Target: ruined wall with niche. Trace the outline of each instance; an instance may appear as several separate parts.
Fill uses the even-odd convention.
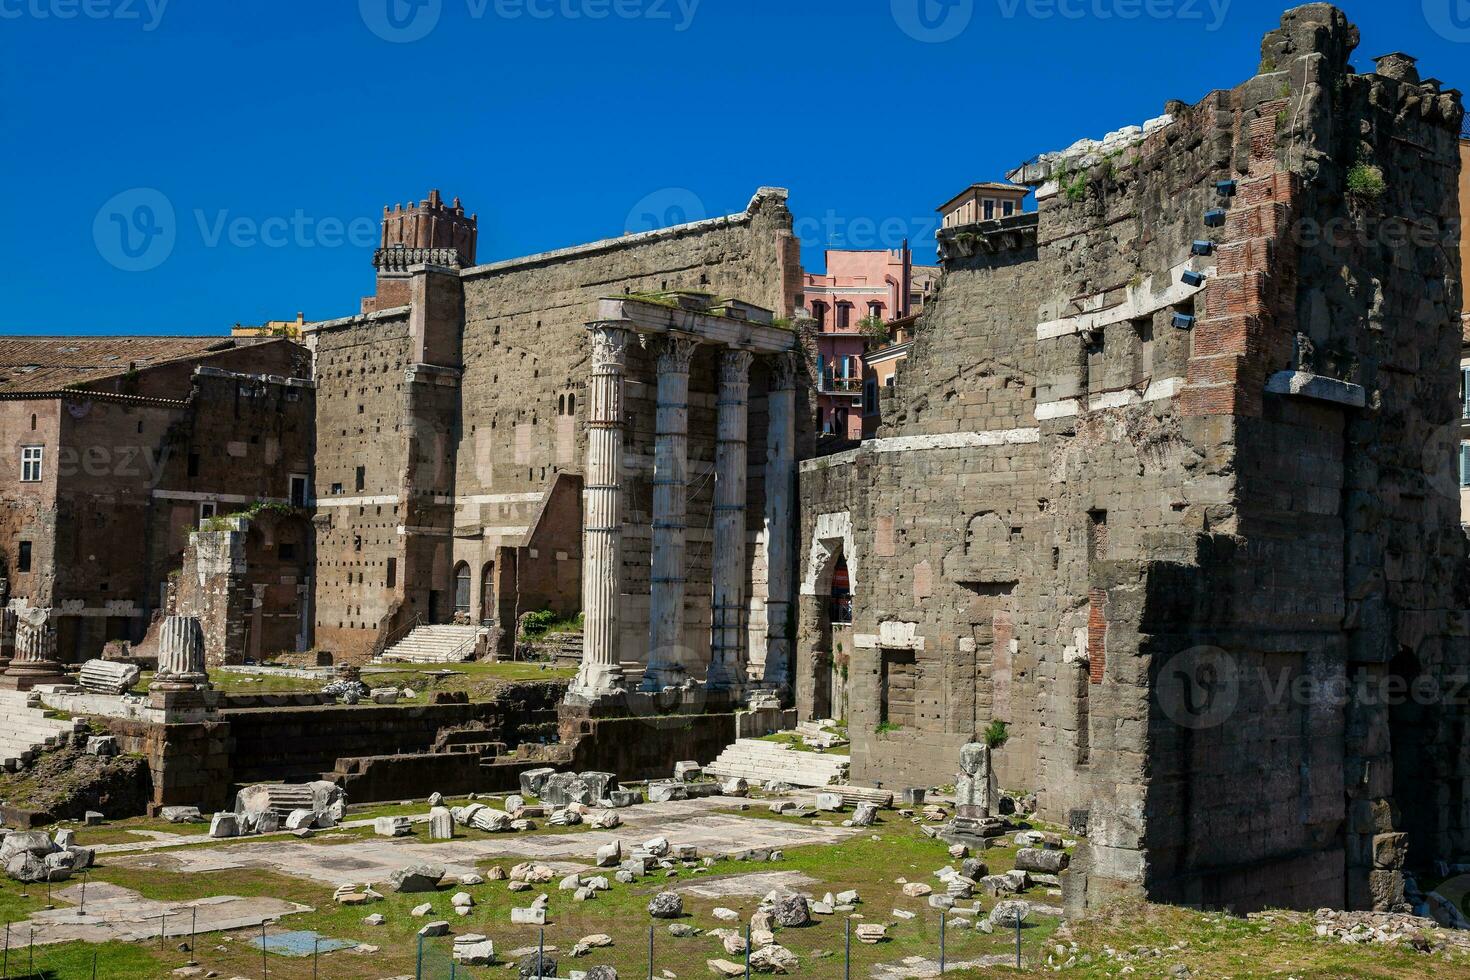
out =
[[[1367,206],[1343,191],[1354,160],[1376,158],[1389,180],[1375,212],[1441,230],[1453,204],[1459,99],[1386,64],[1377,76],[1352,76],[1346,64],[1357,34],[1335,8],[1317,4],[1288,13],[1264,44],[1261,75],[1071,156],[1047,154],[1015,175],[1038,186],[1039,215],[943,231],[944,279],[888,401],[878,439],[852,454],[802,464],[803,560],[813,551],[816,515],[849,512],[862,576],[855,580],[850,673],[854,778],[917,786],[952,779],[958,745],[998,718],[1013,734],[998,760],[1003,785],[1038,791],[1043,816],[1088,832],[1066,890],[1073,905],[1133,894],[1249,909],[1269,904],[1389,906],[1401,899],[1404,852],[1459,854],[1465,815],[1451,730],[1464,719],[1448,704],[1425,714],[1285,695],[1300,678],[1315,692],[1354,677],[1393,673],[1447,680],[1465,660],[1464,541],[1447,488],[1451,453],[1421,448],[1453,417],[1458,337],[1455,245],[1439,234],[1408,250],[1303,239],[1306,218],[1323,224]],[[803,600],[799,683],[820,679],[825,627],[818,595]],[[1410,788],[1390,764],[1419,754],[1434,778]],[[1402,821],[1394,794],[1414,799],[1417,817]]]

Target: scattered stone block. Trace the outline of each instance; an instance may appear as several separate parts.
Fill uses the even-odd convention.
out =
[[[597,867],[609,868],[618,866],[622,860],[622,849],[620,841],[613,841],[597,849],[595,861]]]
[[[843,800],[840,794],[832,793],[819,793],[816,798],[816,808],[821,811],[828,812],[840,812],[843,808]]]
[[[794,974],[799,968],[798,958],[789,950],[782,946],[773,943],[754,950],[748,958],[752,970],[762,973],[783,974]]]
[[[1069,857],[1065,851],[1033,848],[1021,848],[1016,852],[1015,865],[1017,869],[1052,874],[1057,874],[1068,867]]]
[[[703,770],[697,761],[681,761],[674,764],[674,777],[675,781],[683,783],[691,782],[700,779]]]
[[[231,838],[239,836],[240,830],[238,817],[235,813],[226,811],[214,814],[210,824],[209,837],[214,838]]]
[[[418,935],[426,937],[441,937],[447,935],[449,931],[449,925],[447,921],[439,920],[425,924],[418,932]]]
[[[441,865],[422,864],[396,870],[389,877],[388,884],[394,891],[405,894],[435,891],[445,875],[445,868]]]
[[[771,915],[776,924],[785,928],[796,928],[810,925],[811,921],[810,908],[806,898],[801,895],[793,894],[779,897],[772,906]]]
[[[651,782],[648,786],[648,798],[650,802],[659,803],[686,799],[688,795],[686,788],[683,784],[668,782]]]
[[[854,934],[859,941],[866,944],[875,944],[886,940],[886,926],[875,923],[864,923],[858,925],[854,930]]]
[[[745,967],[743,963],[736,963],[726,959],[711,959],[706,961],[708,969],[716,975],[731,978],[744,977]]]
[[[511,908],[511,924],[530,925],[544,925],[546,921],[546,911],[544,907],[534,906],[528,908]]]
[[[997,903],[988,916],[989,923],[993,926],[1003,928],[1015,928],[1018,923],[1024,921],[1029,911],[1030,907],[1028,903],[1022,900],[1008,900]]]
[[[89,810],[84,813],[84,826],[99,826],[103,824],[105,817],[101,812]]]
[[[522,795],[540,798],[546,782],[556,771],[550,768],[539,768],[525,771],[521,773],[519,779]]]
[[[140,680],[141,670],[136,664],[96,659],[87,661],[82,665],[79,675],[80,686],[89,693],[116,696],[126,694]]]
[[[429,903],[423,903],[413,908],[410,913],[412,917],[425,917],[432,913],[432,905]]]
[[[655,896],[648,905],[648,912],[652,918],[669,919],[680,917],[683,913],[682,897],[676,892],[662,892]]]
[[[385,916],[379,913],[375,913],[367,916],[362,920],[365,925],[377,927],[386,924],[386,920]]]
[[[85,748],[86,754],[103,757],[117,756],[121,751],[115,736],[109,735],[89,736]]]
[[[411,835],[411,822],[407,816],[388,816],[375,818],[374,823],[374,831],[376,835],[393,838]]]
[[[167,822],[176,824],[200,822],[204,819],[199,808],[194,806],[164,806],[160,812],[160,817]]]
[[[443,840],[452,839],[454,835],[454,822],[450,810],[441,805],[431,808],[429,816],[429,838]]]

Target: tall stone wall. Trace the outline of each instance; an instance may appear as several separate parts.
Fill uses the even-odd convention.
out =
[[[1347,62],[1358,32],[1330,5],[1292,10],[1266,39],[1258,76],[1093,146],[1044,156],[1014,175],[1038,187],[1039,214],[941,231],[944,276],[873,440],[857,451],[802,463],[803,564],[797,705],[819,714],[835,663],[847,668],[855,779],[916,786],[952,779],[958,747],[993,721],[1008,722],[1011,740],[997,756],[1003,785],[1037,791],[1043,815],[1088,834],[1067,891],[1074,905],[1130,894],[1250,909],[1268,904],[1390,906],[1402,899],[1402,863],[1464,852],[1463,770],[1451,735],[1464,710],[1433,694],[1430,705],[1382,706],[1358,689],[1392,677],[1446,692],[1466,660],[1464,552],[1449,467],[1458,351],[1458,244],[1451,237],[1460,101],[1391,58],[1373,75],[1355,75]],[[840,556],[852,577],[854,624],[833,626],[826,614],[831,572]],[[1421,234],[1404,246],[1391,237],[1396,220]]]
[[[559,475],[580,475],[585,464],[588,362],[587,324],[604,296],[688,288],[763,305],[787,317],[800,287],[799,252],[784,191],[764,188],[741,214],[462,270],[431,266],[410,269],[409,305],[311,327],[321,394],[316,489],[319,538],[318,633],[320,646],[351,657],[364,655],[419,617],[444,623],[454,616],[455,568],[471,570],[470,619],[477,622],[535,609],[515,596],[516,582],[527,583],[527,600],[563,606],[569,579],[565,566],[581,549],[564,541],[545,548],[530,539]],[[656,382],[652,355],[638,347],[630,354],[627,393],[629,425],[623,465],[629,470],[622,591],[626,594],[622,659],[645,659]],[[701,667],[708,658],[711,530],[717,351],[699,350],[691,368],[689,568],[686,665]],[[764,649],[761,475],[765,458],[765,368],[752,372],[747,526],[751,648]],[[357,466],[365,467],[364,490],[355,490]],[[394,587],[388,586],[388,561],[395,561]]]

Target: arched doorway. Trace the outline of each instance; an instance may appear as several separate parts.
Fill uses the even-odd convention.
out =
[[[471,613],[471,572],[467,563],[461,562],[454,569],[455,600],[454,611],[456,618],[461,616],[468,617]]]

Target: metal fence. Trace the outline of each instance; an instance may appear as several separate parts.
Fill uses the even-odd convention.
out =
[[[746,980],[769,972],[752,963],[753,948],[748,925],[738,931],[744,939],[744,952],[730,953],[727,947],[710,945],[707,932],[702,940],[677,938],[658,926],[650,926],[641,936],[625,931],[616,947],[592,950],[574,959],[569,954],[570,947],[542,929],[535,945],[506,951],[497,944],[494,964],[476,965],[455,961],[453,938],[419,938],[415,980],[480,980],[505,977],[506,964],[541,966],[536,972],[522,968],[522,976],[567,977],[572,969],[584,972],[598,966],[615,967],[621,980],[660,980],[667,972],[681,978],[693,976],[724,976],[731,980]],[[986,934],[972,926],[955,927],[950,917],[941,914],[919,943],[886,940],[871,944],[861,943],[857,930],[864,920],[845,920],[836,950],[802,950],[791,972],[803,976],[850,980],[875,974],[930,976],[952,970],[1005,967],[1026,971],[1045,961],[1049,942],[1028,922]],[[777,933],[777,944],[783,944],[804,930],[783,930]],[[719,970],[711,966],[715,960],[723,961]]]

